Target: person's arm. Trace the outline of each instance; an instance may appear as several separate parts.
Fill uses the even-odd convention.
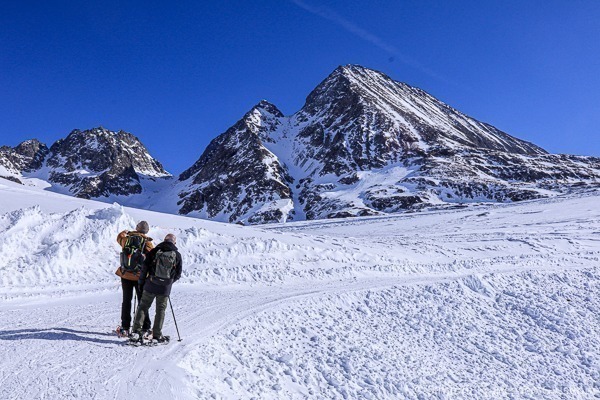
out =
[[[116,239],[118,244],[122,247],[125,245],[126,241],[127,235],[129,232],[130,231],[124,230],[118,234],[117,239]]]
[[[175,282],[180,279],[182,272],[182,259],[181,255],[177,250],[176,255],[176,269],[174,279],[173,277],[174,281]]]
[[[144,261],[138,280],[138,284],[140,288],[144,286],[146,278],[147,278],[150,266],[151,266],[156,252],[154,248],[147,256],[145,260]]]
[[[147,271],[148,269],[147,264],[144,263],[142,268],[140,272],[140,275],[138,279],[138,286],[141,291],[143,291],[143,288],[145,284],[145,280],[147,276]]]
[[[154,248],[154,245],[152,241],[153,239],[149,237],[146,237],[145,246],[144,252],[147,254]]]

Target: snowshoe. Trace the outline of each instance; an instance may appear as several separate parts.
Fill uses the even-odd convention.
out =
[[[131,345],[138,346],[143,345],[145,344],[143,332],[135,332],[130,335],[128,343]]]
[[[165,345],[169,343],[170,339],[170,337],[168,336],[161,336],[157,338],[153,338],[147,345],[150,346]]]
[[[160,337],[156,338],[156,341],[159,343],[165,343],[165,344],[169,342],[170,340],[170,336],[163,336],[161,335]]]

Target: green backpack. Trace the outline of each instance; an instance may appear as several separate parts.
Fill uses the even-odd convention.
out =
[[[171,283],[174,273],[175,273],[177,256],[175,251],[166,251],[158,250],[155,255],[154,270],[152,275],[151,273],[151,281],[162,286],[165,286]]]
[[[135,274],[142,268],[145,257],[144,250],[146,239],[140,235],[129,235],[128,233],[126,241],[120,254],[120,266],[122,272],[131,272]]]

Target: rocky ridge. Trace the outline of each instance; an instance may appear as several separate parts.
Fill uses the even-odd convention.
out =
[[[0,167],[4,171],[0,170],[0,177],[21,183],[21,180],[17,177],[23,172],[31,172],[41,168],[44,160],[49,151],[46,145],[35,139],[25,141],[13,148],[6,146],[0,147]]]
[[[14,148],[5,146],[0,151],[0,163],[8,173],[7,178],[19,182],[25,177],[37,178],[52,184],[53,190],[64,192],[81,198],[98,199],[114,196],[129,196],[143,193],[141,180],[145,178],[149,179],[166,178],[171,176],[158,161],[151,157],[147,150],[137,137],[124,131],[111,131],[102,127],[87,130],[73,130],[66,138],[58,140],[50,148],[36,140],[26,141]]]
[[[185,214],[194,213],[202,217],[212,219],[218,218],[230,222],[259,223],[270,221],[285,221],[287,214],[286,210],[293,206],[291,196],[290,185],[293,181],[286,169],[278,160],[277,156],[264,146],[263,141],[268,138],[266,134],[278,128],[284,115],[274,106],[263,101],[254,107],[236,124],[211,142],[198,161],[180,175],[179,180],[188,183],[187,189],[179,193],[180,213]]]

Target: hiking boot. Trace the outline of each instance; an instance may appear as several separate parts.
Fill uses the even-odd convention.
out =
[[[143,336],[144,340],[152,340],[153,336],[153,332],[152,329],[148,329],[143,331]]]
[[[143,343],[144,339],[144,337],[142,331],[136,331],[138,332],[134,332],[129,335],[129,341],[132,342],[138,342]]]
[[[116,330],[117,335],[120,337],[126,337],[131,335],[129,328],[126,328],[118,327]]]

